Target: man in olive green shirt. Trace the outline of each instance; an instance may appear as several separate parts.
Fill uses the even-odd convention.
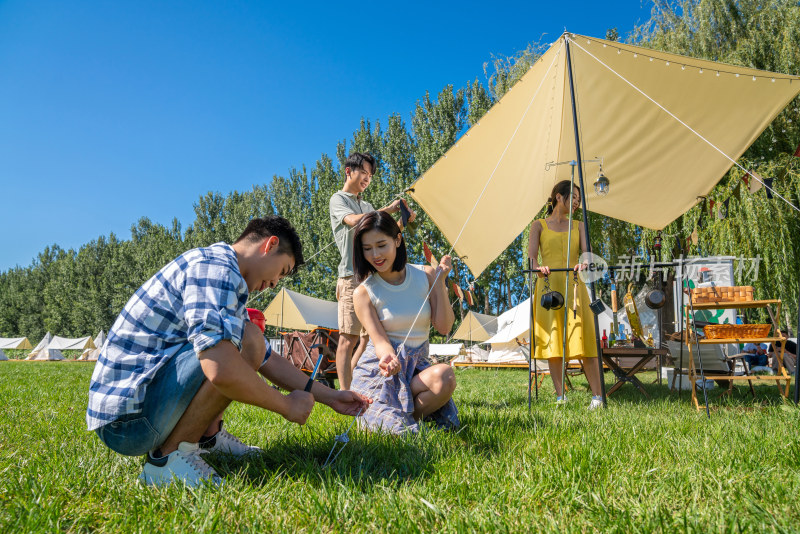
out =
[[[353,228],[364,214],[375,210],[371,204],[362,199],[362,195],[371,182],[376,167],[375,160],[369,153],[353,152],[345,162],[345,182],[343,188],[330,198],[330,217],[334,238],[341,255],[341,260],[338,267],[338,278],[336,292],[338,304],[338,323],[340,336],[336,356],[336,366],[341,390],[349,389],[353,370],[369,339],[355,313],[352,296],[356,286],[353,275]],[[379,210],[391,213],[399,212],[401,203],[408,207],[405,200],[398,199]],[[358,351],[352,354],[360,335]],[[416,215],[411,212],[410,222]]]

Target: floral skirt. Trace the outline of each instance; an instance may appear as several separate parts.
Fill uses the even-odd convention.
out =
[[[405,348],[398,344],[392,343],[402,369],[393,377],[385,377],[380,374],[379,362],[374,345],[370,341],[361,357],[353,374],[351,389],[373,399],[373,403],[359,419],[359,427],[373,431],[380,431],[394,434],[417,433],[420,428],[418,422],[413,418],[414,402],[411,385],[414,375],[433,365],[428,358],[429,342],[415,348]],[[443,407],[424,419],[434,421],[439,427],[452,429],[460,426],[457,409],[451,398]]]

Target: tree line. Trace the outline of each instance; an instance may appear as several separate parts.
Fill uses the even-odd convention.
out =
[[[48,331],[64,336],[83,336],[108,328],[134,291],[156,271],[185,250],[222,241],[233,242],[251,217],[279,214],[291,220],[304,243],[308,266],[279,286],[333,301],[339,256],[329,227],[328,200],[343,184],[345,158],[353,149],[374,154],[378,165],[366,198],[375,206],[386,205],[423,173],[522,76],[547,47],[536,41],[513,56],[495,58],[484,66],[484,82],[477,78],[461,87],[448,85],[434,95],[426,93],[407,117],[395,112],[384,124],[364,117],[351,137],[338,143],[332,155],[324,154],[311,166],[302,165],[246,191],[207,192],[194,203],[194,221],[184,229],[176,219],[168,227],[143,217],[132,226],[130,236],[103,235],[75,250],[53,245],[45,248],[28,266],[17,266],[0,274],[0,336],[28,336],[34,343]],[[778,198],[769,198],[764,190],[752,194],[740,187],[744,173],[733,168],[707,197],[725,204],[726,216],[708,215],[708,204],[694,207],[663,230],[663,257],[668,259],[682,255],[728,255],[761,259],[758,280],[740,279],[737,283],[755,286],[757,296],[784,299],[785,321],[796,325],[800,259],[800,216]],[[625,42],[660,50],[743,66],[786,73],[800,73],[800,9],[795,1],[707,0],[672,2],[657,0],[649,20],[632,31]],[[796,205],[800,205],[800,158],[792,156],[800,139],[800,102],[797,98],[780,114],[739,161],[764,177],[774,177],[773,188]],[[501,313],[527,296],[525,277],[527,230],[474,281],[465,265],[456,260],[453,276],[464,289],[473,282],[476,302],[471,307],[453,297],[457,321],[468,309],[491,314]],[[633,254],[649,260],[657,232],[591,213],[592,241],[597,252],[612,262]],[[451,247],[431,221],[421,212],[419,225],[407,238],[411,261],[423,263],[423,240],[439,255]],[[276,290],[252,296],[249,306],[264,309]],[[619,32],[611,28],[604,37],[617,41]]]

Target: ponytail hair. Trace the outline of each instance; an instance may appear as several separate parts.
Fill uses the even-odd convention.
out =
[[[563,200],[570,197],[571,181],[569,180],[562,180],[555,185],[552,190],[547,202],[547,216],[551,215],[557,202],[557,195],[561,195]],[[580,187],[574,184],[574,188],[577,189],[580,195]]]

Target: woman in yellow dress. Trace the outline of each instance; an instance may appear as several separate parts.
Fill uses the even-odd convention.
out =
[[[570,308],[567,313],[567,359],[585,359],[597,358],[597,350],[593,315],[589,307],[590,299],[584,283],[578,275],[577,302],[577,315],[573,317],[572,305],[575,292],[571,273],[568,294],[564,294],[566,272],[551,272],[551,268],[566,268],[572,265],[574,271],[583,270],[586,266],[578,262],[580,254],[588,249],[583,222],[573,221],[571,237],[570,258],[567,259],[569,216],[570,209],[567,202],[571,200],[573,213],[580,207],[580,190],[576,185],[570,195],[570,180],[564,180],[555,185],[548,201],[548,215],[543,219],[535,220],[531,227],[528,252],[540,279],[549,278],[549,288],[564,295],[565,305]],[[544,280],[538,280],[534,297],[535,313],[534,329],[536,345],[534,357],[538,359],[547,359],[559,405],[567,401],[563,391],[563,339],[564,309],[548,310],[541,306],[541,298],[545,290]],[[583,367],[593,395],[589,409],[601,407],[602,403],[599,369],[596,360],[584,361]]]

